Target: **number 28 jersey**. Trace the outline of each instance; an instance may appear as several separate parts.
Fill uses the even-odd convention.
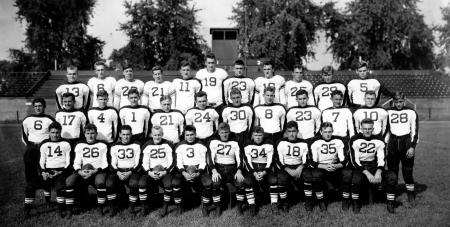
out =
[[[331,98],[331,92],[335,90],[341,91],[345,96],[346,92],[346,86],[341,83],[337,82],[325,83],[321,83],[317,84],[315,88],[314,89],[314,97],[318,108],[322,111],[328,108],[333,106],[333,104]]]

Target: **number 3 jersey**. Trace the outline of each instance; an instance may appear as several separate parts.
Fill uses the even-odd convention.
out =
[[[185,168],[185,166],[197,166],[200,171],[205,169],[206,167],[206,159],[207,147],[201,143],[197,140],[192,143],[189,143],[185,141],[180,142],[177,146],[175,150],[177,163],[177,167],[181,173]]]
[[[363,162],[376,162],[379,169],[384,169],[385,161],[385,144],[382,137],[373,135],[369,137],[365,137],[360,133],[351,138],[349,145],[350,145],[350,156],[352,163],[355,168],[363,168]]]
[[[206,107],[208,108],[202,110],[197,107],[195,107],[188,110],[185,116],[186,121],[186,125],[194,125],[197,130],[197,137],[201,139],[204,139],[209,137],[213,135],[214,132],[218,125],[218,122],[219,116],[217,112],[214,108],[210,107]]]
[[[261,171],[261,169],[255,169],[253,163],[260,164],[265,164],[265,168],[263,169],[268,169],[271,167],[273,158],[274,150],[273,142],[269,140],[265,140],[260,144],[256,144],[255,142],[251,141],[244,147],[245,158],[246,164],[247,169],[251,172],[257,171]]]
[[[76,110],[64,110],[64,109],[57,112],[56,112],[55,116],[55,120],[61,124],[62,128],[61,133],[61,137],[67,139],[77,139],[81,137],[83,133],[83,129],[86,124],[87,120],[87,119],[84,113],[80,111]]]
[[[321,112],[317,107],[313,106],[309,106],[303,107],[297,106],[291,108],[287,111],[286,118],[286,122],[293,121],[297,122],[299,130],[298,134],[298,138],[307,139],[314,137],[317,132],[319,131],[321,123]]]
[[[217,164],[226,165],[230,165],[234,164],[239,168],[241,168],[241,163],[240,148],[238,142],[233,140],[223,141],[222,142],[219,138],[215,138],[210,141],[209,145],[210,155],[210,163],[213,165]],[[213,166],[210,167],[214,168]]]
[[[135,142],[126,144],[120,142],[115,143],[110,149],[111,160],[111,164],[112,168],[117,170],[118,169],[135,169],[139,166],[140,162],[141,148],[140,144]]]
[[[156,166],[161,165],[168,173],[174,168],[175,164],[173,157],[173,151],[171,143],[164,139],[160,143],[156,144],[153,140],[149,140],[148,142],[143,145],[142,154],[143,152],[142,166],[146,172],[152,169]]]
[[[70,164],[70,157],[71,147],[69,143],[65,140],[53,141],[47,139],[42,142],[40,146],[40,158],[39,165],[42,170],[48,169],[61,168],[67,168]]]
[[[341,163],[344,165],[346,160],[345,155],[345,151],[346,147],[344,142],[340,137],[332,136],[329,140],[325,140],[321,135],[312,139],[310,145],[312,164],[315,168],[320,164],[334,164]]]
[[[278,160],[277,164],[279,169],[283,169],[287,164],[287,166],[296,165],[304,165],[307,161],[307,157],[309,149],[307,141],[302,139],[296,139],[290,142],[287,138],[283,138],[277,143],[276,149],[278,156]]]
[[[86,164],[90,164],[96,169],[104,169],[108,167],[107,154],[107,146],[105,143],[97,141],[97,142],[90,144],[86,142],[81,142],[76,145],[74,150],[75,154],[75,158],[73,164],[74,170],[78,170],[82,168],[82,166]]]

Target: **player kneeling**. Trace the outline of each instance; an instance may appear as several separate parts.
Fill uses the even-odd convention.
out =
[[[236,197],[238,203],[237,205],[238,213],[242,215],[242,204],[244,201],[245,196],[244,179],[242,172],[243,164],[241,160],[240,149],[239,145],[235,138],[231,138],[230,131],[230,126],[226,123],[220,123],[218,129],[218,136],[213,138],[212,139],[209,144],[210,153],[209,154],[209,163],[212,170],[211,178],[213,186],[212,197],[215,208],[215,216],[220,216],[221,210],[221,189],[226,183],[230,183],[236,186],[237,190]]]
[[[65,180],[69,174],[70,156],[71,147],[67,141],[61,139],[61,124],[54,122],[49,125],[49,136],[50,138],[43,141],[40,146],[40,157],[39,164],[43,181],[44,194],[47,204],[49,204],[51,198],[50,194],[52,186],[55,188],[58,207],[58,214],[62,217],[64,216],[65,190]],[[24,211],[26,216],[29,216],[33,200],[34,202],[35,191],[27,187]]]
[[[347,183],[350,182],[351,170],[347,169],[342,169],[346,163],[345,150],[346,146],[344,141],[341,137],[333,136],[333,125],[329,122],[322,122],[320,130],[320,136],[313,138],[310,147],[312,158],[312,165],[315,169],[312,169],[312,174],[313,188],[317,197],[321,211],[327,211],[327,206],[325,200],[326,196],[332,197],[331,194],[336,195],[336,193],[331,193],[337,191],[341,183],[341,179],[344,179]],[[343,188],[344,199],[349,192],[348,188]],[[308,203],[311,205],[306,209],[312,210],[312,203]]]
[[[374,122],[370,119],[365,119],[361,121],[361,129],[362,133],[358,134],[351,138],[350,143],[350,155],[353,166],[351,186],[351,189],[353,204],[352,208],[355,213],[360,213],[361,204],[359,200],[359,196],[362,189],[363,188],[371,187],[377,189],[384,187],[387,198],[387,211],[394,214],[395,191],[397,183],[397,175],[392,171],[384,171],[385,163],[385,144],[382,137],[372,135],[374,127]]]
[[[172,144],[167,140],[163,138],[163,128],[159,126],[154,126],[151,130],[151,135],[152,139],[143,146],[143,152],[142,167],[147,174],[143,174],[140,178],[139,183],[139,196],[140,200],[143,205],[142,214],[146,216],[149,212],[149,205],[147,201],[148,193],[149,188],[152,193],[158,193],[158,187],[161,186],[164,188],[164,201],[163,208],[160,214],[161,217],[167,216],[169,203],[171,199],[173,189],[172,188],[173,171],[175,164],[173,157],[173,153]]]
[[[104,143],[96,140],[97,134],[97,127],[92,124],[87,124],[84,130],[85,140],[86,141],[78,143],[75,147],[75,158],[73,166],[75,172],[66,179],[66,198],[67,218],[71,218],[74,204],[75,189],[86,190],[89,185],[94,186],[97,190],[97,199],[99,212],[103,213],[103,208],[106,201],[106,191],[105,180],[107,175],[106,171],[108,166],[107,157],[107,145]]]
[[[120,138],[118,142],[112,146],[110,150],[111,160],[111,165],[113,173],[108,176],[106,182],[106,186],[108,193],[108,200],[112,209],[110,216],[112,217],[116,215],[118,211],[117,197],[117,193],[120,187],[125,185],[129,187],[129,213],[135,216],[135,208],[137,204],[138,196],[138,185],[140,176],[139,173],[139,163],[141,152],[140,143],[132,141],[132,128],[128,125],[122,125],[120,131]]]
[[[294,182],[297,186],[301,186],[304,176],[309,170],[304,168],[307,162],[307,155],[309,150],[307,141],[302,139],[297,138],[298,132],[298,126],[297,122],[293,121],[289,121],[286,125],[286,131],[287,137],[280,140],[277,144],[276,148],[278,156],[277,165],[280,171],[279,170],[277,174],[278,182],[278,191],[283,211],[288,212],[289,206],[287,199],[287,187],[290,182]]]

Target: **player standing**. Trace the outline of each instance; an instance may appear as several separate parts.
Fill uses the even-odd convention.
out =
[[[89,122],[92,124],[96,125],[99,130],[97,139],[105,142],[109,144],[113,143],[116,140],[120,121],[119,120],[119,115],[117,110],[112,107],[107,105],[108,101],[108,94],[105,90],[101,90],[96,93],[97,97],[97,107],[93,107],[89,109],[87,113]]]
[[[387,165],[388,169],[398,174],[400,161],[402,164],[402,174],[405,182],[408,200],[411,204],[415,199],[415,189],[413,173],[415,149],[419,139],[419,119],[416,111],[405,106],[405,95],[401,92],[396,92],[393,98],[394,107],[387,110],[388,114],[388,122],[389,134],[387,148]]]
[[[130,105],[129,101],[128,96],[129,91],[133,88],[138,90],[139,96],[139,97],[142,95],[144,87],[144,83],[140,80],[138,79],[134,79],[133,70],[132,66],[128,64],[126,64],[123,68],[123,74],[124,78],[120,79],[116,84],[114,90],[114,106],[118,111],[121,107],[125,106]]]
[[[279,94],[285,94],[284,88],[285,86],[285,80],[282,76],[278,75],[274,75],[273,63],[269,61],[265,61],[263,65],[264,77],[259,77],[255,79],[255,96],[253,106],[265,104],[264,92],[267,87],[274,87],[274,103],[285,103],[285,96]]]
[[[288,121],[295,121],[298,125],[299,130],[298,133],[298,138],[307,139],[314,137],[317,132],[319,131],[321,122],[321,112],[317,107],[308,105],[309,95],[306,90],[301,89],[296,92],[296,97],[297,105],[296,105],[287,110],[286,119]]]
[[[232,89],[238,89],[241,91],[242,99],[242,103],[246,104],[251,105],[253,101],[254,95],[255,84],[253,80],[244,76],[245,66],[244,62],[241,60],[236,60],[234,64],[234,76],[229,77],[223,81],[223,90],[224,94],[225,102],[229,104],[232,102],[231,98],[231,94]]]
[[[185,116],[186,121],[186,125],[193,125],[198,131],[196,135],[200,139],[205,142],[211,137],[216,130],[218,126],[218,122],[219,116],[217,112],[214,108],[207,106],[208,102],[208,96],[203,90],[195,94],[196,103],[196,107],[192,108],[188,110]]]
[[[248,139],[248,135],[250,134],[253,120],[254,112],[250,105],[242,104],[242,98],[241,91],[237,88],[233,88],[230,93],[231,104],[225,107],[222,112],[222,116],[223,122],[227,123],[230,127],[230,131],[235,134],[239,143],[242,144]]]
[[[106,188],[108,192],[108,201],[112,207],[110,215],[112,217],[116,215],[118,211],[117,194],[119,187],[127,185],[129,188],[129,213],[134,216],[135,212],[135,208],[138,202],[139,188],[138,189],[140,176],[139,172],[141,152],[141,146],[139,143],[132,140],[132,128],[128,125],[122,125],[120,129],[120,140],[112,146],[110,150],[111,160],[112,174],[108,175],[106,182]]]
[[[264,89],[264,94],[265,104],[256,106],[254,109],[255,115],[255,119],[254,126],[259,126],[263,127],[264,131],[264,136],[269,139],[273,141],[278,141],[283,136],[282,131],[284,126],[286,113],[284,106],[278,103],[274,103],[275,93],[275,88],[271,86]]]
[[[114,90],[116,82],[115,78],[110,76],[106,76],[105,71],[105,67],[106,69],[105,63],[101,61],[99,61],[94,64],[95,74],[96,72],[96,77],[92,77],[88,82],[87,84],[90,90],[90,102],[92,103],[92,107],[98,107],[99,103],[97,102],[98,92],[102,90],[106,91],[107,93],[111,95],[106,105],[112,107],[114,103]]]
[[[343,106],[344,95],[340,90],[336,90],[331,93],[331,98],[333,103],[333,107],[328,108],[322,111],[322,122],[330,122],[333,126],[333,135],[341,137],[347,141],[355,134],[354,129],[353,119],[353,115],[349,108]]]
[[[303,79],[303,77],[305,70],[306,70],[304,66],[300,64],[295,64],[293,68],[293,70],[292,75],[293,79],[286,82],[284,91],[286,91],[280,95],[284,95],[285,97],[286,103],[283,103],[286,107],[288,109],[292,107],[297,106],[298,102],[297,101],[297,95],[296,95],[299,90],[303,90],[307,91],[307,96],[312,98],[308,99],[307,105],[314,106],[315,104],[313,92],[313,85],[308,81]]]
[[[188,61],[183,61],[180,68],[179,73],[180,71],[181,78],[175,78],[172,82],[172,86],[174,90],[174,99],[173,108],[179,110],[184,114],[191,108],[195,106],[195,94],[202,90],[202,86],[201,82],[197,79],[193,78],[190,72],[190,65]]]
[[[343,84],[339,82],[333,81],[333,77],[334,69],[330,66],[326,66],[322,68],[322,77],[323,81],[316,85],[314,89],[314,95],[317,107],[322,111],[328,108],[333,106],[333,104],[331,100],[331,92],[335,90],[337,90],[341,91],[344,95],[346,98],[346,86]]]
[[[371,119],[374,123],[374,128],[373,132],[375,136],[376,135],[384,136],[386,131],[388,118],[388,114],[386,110],[382,108],[375,105],[376,101],[376,93],[373,91],[367,91],[365,95],[365,105],[356,110],[353,114],[354,122],[356,130],[359,134],[361,131],[361,124],[362,120],[367,118]]]
[[[119,115],[122,125],[129,125],[132,129],[133,134],[132,141],[138,141],[141,143],[145,142],[146,138],[147,138],[148,132],[150,125],[150,120],[151,114],[147,106],[139,105],[139,101],[140,97],[137,89],[131,88],[128,94],[128,98],[130,105],[122,107],[119,111]]]
[[[206,54],[206,60],[205,62],[206,68],[200,69],[196,74],[196,78],[201,81],[202,85],[202,90],[207,93],[208,97],[208,106],[211,106],[215,108],[223,104],[223,89],[222,84],[224,80],[228,77],[228,73],[224,70],[216,67],[216,56],[212,53]]]
[[[55,116],[55,120],[62,125],[62,130],[61,134],[62,138],[67,139],[73,149],[75,144],[83,135],[83,130],[86,124],[87,120],[86,116],[82,111],[74,109],[75,102],[75,95],[71,93],[64,93],[62,96],[62,109],[56,112]],[[74,154],[71,154],[72,158]]]
[[[75,104],[74,108],[78,110],[86,110],[89,106],[89,88],[87,85],[77,81],[78,71],[77,67],[73,66],[68,66],[66,75],[67,79],[66,83],[59,86],[56,90],[56,96],[57,106],[60,111],[63,108],[62,97],[64,93],[70,93],[74,94],[75,100]]]
[[[147,106],[153,112],[158,109],[161,109],[160,102],[160,97],[173,94],[172,83],[168,81],[164,81],[164,76],[162,66],[157,65],[152,68],[152,74],[155,81],[150,81],[146,82],[144,86],[144,90],[142,98],[142,105]]]
[[[75,172],[66,179],[66,199],[67,217],[70,218],[72,217],[75,193],[82,190],[86,190],[89,185],[91,185],[95,187],[97,191],[97,198],[98,212],[103,216],[103,210],[106,200],[106,185],[105,185],[107,173],[106,173],[108,165],[107,156],[107,145],[104,143],[96,140],[97,134],[97,127],[92,124],[87,124],[84,130],[85,141],[78,143],[75,147],[75,159],[73,164],[73,168]]]
[[[151,118],[151,124],[154,126],[158,126],[162,127],[163,131],[164,131],[163,138],[168,140],[175,144],[179,142],[184,129],[185,123],[185,119],[183,114],[179,110],[175,110],[171,109],[172,104],[172,100],[170,96],[162,96],[160,99],[160,104],[162,109],[156,110],[153,114]]]
[[[369,185],[368,187],[377,188],[381,185],[383,185],[386,192],[387,202],[387,211],[394,214],[395,193],[397,184],[397,175],[392,171],[384,171],[385,165],[385,144],[382,137],[373,135],[374,123],[372,119],[364,119],[361,123],[361,129],[362,133],[360,133],[351,138],[349,145],[350,145],[350,154],[352,165],[353,165],[351,186],[352,208],[354,213],[360,213],[361,204],[359,197],[361,190]]]

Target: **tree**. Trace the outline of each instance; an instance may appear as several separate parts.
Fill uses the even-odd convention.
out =
[[[240,44],[240,53],[246,57],[257,58],[267,58],[273,60],[275,64],[278,68],[290,69],[296,62],[300,62],[302,57],[307,56],[314,57],[314,52],[310,46],[317,41],[316,32],[321,28],[322,8],[315,5],[308,0],[301,1],[283,0],[241,0],[233,10],[233,14],[232,19],[236,22],[239,29],[239,35],[238,40]]]
[[[186,58],[191,60],[194,68],[203,64],[203,56],[202,52],[206,47],[205,42],[196,32],[200,23],[198,21],[195,16],[198,9],[188,6],[188,0],[143,0],[133,3],[125,1],[126,15],[130,17],[130,20],[121,25],[121,29],[125,32],[130,39],[129,43],[125,46],[118,50],[114,50],[110,58],[115,62],[122,62],[127,61],[137,68],[143,69],[150,68],[157,63],[171,69],[177,69],[181,60]]]
[[[450,4],[445,7],[441,9],[443,17],[444,23],[443,25],[437,27],[437,31],[439,31],[439,44],[442,49],[438,55],[437,58],[437,62],[438,66],[442,69],[445,67],[450,67]]]
[[[394,1],[374,0],[355,0],[347,4],[347,9],[342,15],[331,11],[331,13],[325,10],[328,23],[326,23],[327,38],[329,38],[331,43],[330,48],[335,58],[341,63],[340,69],[353,69],[360,58],[369,62],[372,68],[379,69],[429,69],[433,67],[433,62],[434,56],[432,51],[434,42],[432,31],[424,22],[423,16],[419,14],[416,5],[418,0],[398,0]]]
[[[67,64],[67,62],[74,63],[79,67],[85,69],[92,68],[93,63],[101,56],[104,42],[95,37],[88,35],[86,28],[89,23],[93,8],[96,0],[15,0],[15,5],[18,9],[17,13],[18,19],[21,23],[26,22],[26,31],[25,50],[23,54],[31,54],[39,70],[47,70],[53,68],[55,60],[61,65]],[[19,50],[14,50],[16,55]]]

